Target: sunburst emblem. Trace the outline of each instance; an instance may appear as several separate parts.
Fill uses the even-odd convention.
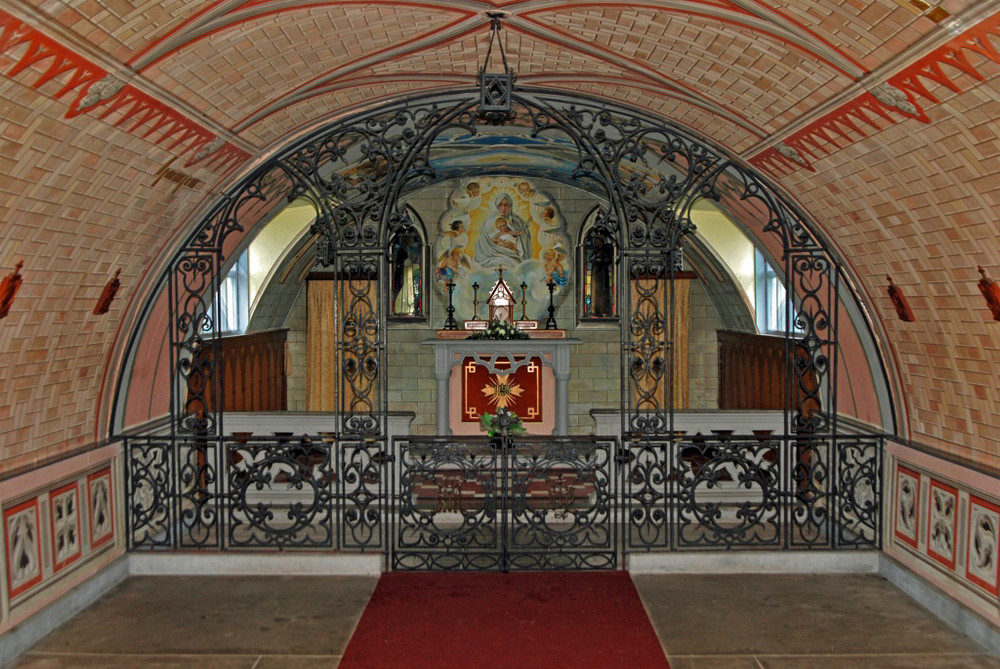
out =
[[[482,390],[487,399],[489,404],[498,408],[508,408],[513,405],[524,391],[522,387],[516,383],[510,380],[511,374],[496,374],[494,378],[488,381]]]

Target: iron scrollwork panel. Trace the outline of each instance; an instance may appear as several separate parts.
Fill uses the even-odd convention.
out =
[[[173,487],[173,441],[139,437],[126,439],[124,445],[126,456],[126,485],[128,496],[126,515],[128,524],[127,529],[128,544],[130,549],[143,548],[176,547],[176,541]]]
[[[337,515],[340,531],[340,548],[351,550],[376,550],[384,548],[384,536],[387,526],[386,518],[389,511],[389,468],[394,459],[388,451],[385,439],[366,437],[358,439],[345,438],[338,442],[339,456],[338,469],[336,473],[338,506]]]
[[[837,527],[836,546],[881,547],[881,510],[879,502],[881,498],[881,482],[882,444],[880,439],[853,437],[837,439],[838,464]]]
[[[230,547],[274,547],[279,548],[334,547],[333,515],[334,497],[332,490],[334,477],[332,444],[304,438],[279,437],[275,440],[247,440],[227,441],[224,446],[224,455],[227,472],[228,541]]]
[[[614,569],[617,561],[615,498],[617,492],[612,471],[612,457],[616,450],[616,442],[579,439],[514,441],[510,452],[509,495],[506,547],[510,569]]]
[[[815,254],[795,254],[788,257],[789,279],[787,314],[795,313],[794,330],[789,327],[789,337],[795,340],[790,344],[791,372],[791,396],[795,398],[789,427],[791,432],[813,434],[828,433],[832,430],[831,420],[836,411],[834,382],[836,333],[835,311],[837,282],[831,263],[825,257]]]
[[[721,435],[709,437],[698,436],[680,441],[675,446],[674,461],[677,496],[677,520],[678,546],[690,547],[780,546],[782,541],[781,500],[780,441],[765,439],[749,440]]]
[[[381,254],[350,254],[338,257],[337,323],[338,361],[340,371],[339,406],[343,414],[341,428],[347,434],[384,434],[386,417],[384,368],[385,364],[385,323],[380,297],[383,293],[381,265]]]
[[[672,498],[677,470],[673,466],[673,443],[669,440],[648,439],[629,442],[623,454],[621,465],[624,476],[625,495],[626,549],[649,550],[660,548],[673,548],[674,523]]]
[[[219,391],[220,375],[216,373],[215,354],[219,337],[218,327],[211,315],[218,312],[211,308],[217,292],[219,277],[219,255],[213,251],[189,252],[174,264],[170,288],[172,361],[177,373],[178,384],[174,388],[177,411],[175,429],[181,434],[215,435],[219,429],[213,404],[222,395]]]
[[[176,441],[176,474],[179,533],[179,544],[184,547],[213,548],[220,546],[219,472],[220,440],[201,437],[184,439]]]
[[[660,253],[626,255],[628,286],[627,319],[623,325],[626,342],[623,351],[627,383],[622,383],[623,406],[628,407],[626,430],[631,433],[648,434],[669,433],[672,408],[669,404],[671,374],[669,368],[672,359],[668,325],[671,317],[666,299],[667,256]]]
[[[787,451],[787,463],[791,476],[787,498],[789,533],[788,542],[789,546],[827,546],[831,544],[831,524],[834,511],[832,502],[831,489],[834,483],[832,477],[835,471],[831,461],[831,443],[826,437],[800,434],[790,436]]]
[[[471,438],[463,441],[412,437],[397,443],[399,458],[398,510],[395,515],[393,534],[393,566],[397,569],[502,569],[501,534],[498,519],[498,492],[504,472],[497,446],[484,438]]]

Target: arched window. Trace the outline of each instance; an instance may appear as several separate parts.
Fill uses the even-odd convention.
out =
[[[423,319],[427,312],[427,294],[425,289],[426,247],[422,233],[419,216],[412,209],[408,208],[410,219],[415,223],[397,230],[392,237],[389,244],[389,317],[396,319]]]
[[[600,224],[603,219],[602,212],[595,208],[588,217],[581,231],[581,241],[578,248],[580,275],[580,300],[579,317],[581,321],[586,320],[596,321],[614,319],[618,317],[616,270],[618,251],[614,234]]]

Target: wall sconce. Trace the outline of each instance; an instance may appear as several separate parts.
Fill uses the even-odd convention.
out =
[[[120,285],[119,276],[122,270],[119,268],[112,279],[105,286],[101,295],[98,300],[92,314],[98,315],[107,313]]]
[[[15,270],[4,278],[0,284],[0,319],[7,316],[12,305],[15,296],[22,283],[22,278],[19,271],[23,266],[23,261],[19,261],[16,266]]]
[[[979,289],[983,295],[992,314],[994,320],[1000,321],[1000,287],[995,280],[991,278],[982,266],[978,266],[978,270],[981,274],[981,278],[978,283]]]
[[[887,280],[889,281],[888,292],[889,297],[893,304],[900,320],[908,322],[915,322],[915,317],[905,297],[897,286],[893,284],[891,276],[886,276]]]

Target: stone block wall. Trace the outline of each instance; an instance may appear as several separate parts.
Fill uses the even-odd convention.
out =
[[[620,405],[621,333],[619,323],[578,323],[576,310],[578,268],[574,267],[565,297],[557,307],[555,317],[559,327],[582,342],[573,348],[571,355],[573,373],[569,388],[570,430],[572,434],[592,434],[595,426],[589,412],[593,409],[618,409]],[[436,426],[436,408],[433,347],[420,344],[434,338],[446,319],[447,298],[428,285],[429,317],[425,322],[389,321],[387,337],[388,380],[388,403],[391,411],[412,411],[417,415],[411,426],[411,434],[433,434]],[[690,407],[697,410],[717,407],[718,372],[716,331],[722,328],[722,323],[708,295],[697,280],[691,283],[691,328],[689,354],[690,376]],[[305,411],[305,351],[306,299],[304,287],[295,298],[284,326],[288,331],[289,353],[288,406],[291,411]],[[579,241],[581,225],[598,200],[588,193],[552,182],[534,180],[536,187],[552,195],[567,226],[566,233],[573,248]],[[456,185],[451,182],[424,189],[406,200],[422,218],[431,248],[437,240],[438,222]],[[485,309],[480,305],[480,318]]]

